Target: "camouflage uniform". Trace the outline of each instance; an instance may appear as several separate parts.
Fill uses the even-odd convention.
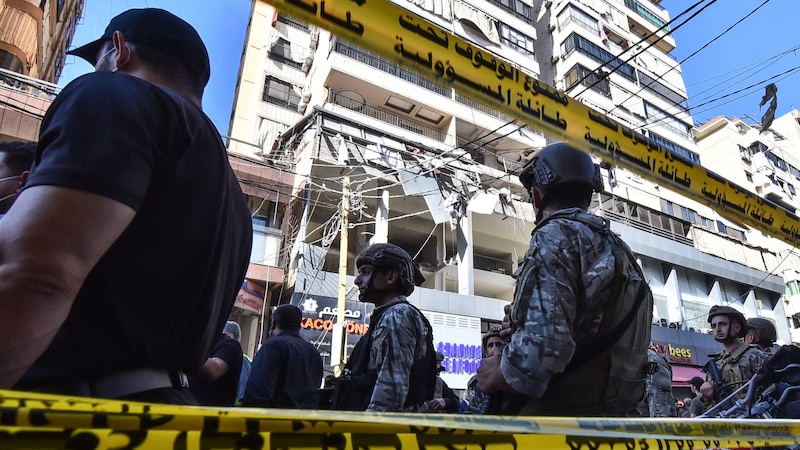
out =
[[[478,389],[477,382],[477,375],[474,375],[468,380],[467,387],[462,397],[462,406],[461,413],[470,414],[487,414],[491,397]]]
[[[536,226],[524,262],[516,273],[517,283],[510,319],[514,333],[502,353],[501,368],[506,382],[516,391],[529,397],[526,404],[517,410],[503,409],[503,414],[600,416],[607,415],[624,415],[634,412],[644,397],[645,378],[652,312],[652,296],[644,281],[643,276],[627,246],[612,233],[606,220],[577,208],[571,208],[551,213]],[[592,346],[592,342],[607,336],[635,309],[630,325],[618,339],[586,358],[580,366],[564,373],[576,352]],[[640,293],[644,293],[644,300],[636,306]],[[615,279],[618,264],[621,278]],[[619,296],[611,293],[615,285]],[[615,254],[621,255],[620,261],[616,261]]]
[[[671,390],[672,386],[672,370],[670,365],[664,356],[649,348],[648,353],[648,361],[657,367],[656,371],[647,377],[646,391],[648,411],[650,417],[676,417],[677,413],[676,406],[676,402]]]
[[[409,389],[411,367],[414,362],[425,357],[428,350],[427,341],[432,338],[432,331],[426,327],[419,311],[407,302],[406,297],[401,295],[389,300],[384,306],[376,308],[375,312],[386,309],[377,323],[370,323],[373,333],[367,368],[377,370],[378,376],[367,411],[402,411]],[[405,409],[407,411],[417,411],[419,404]]]
[[[716,364],[721,377],[727,388],[728,395],[739,388],[745,383],[750,380],[757,371],[761,364],[768,356],[756,346],[740,343],[731,353],[720,352],[715,355]],[[739,397],[743,398],[747,392],[742,392]],[[713,381],[709,376],[708,381]]]

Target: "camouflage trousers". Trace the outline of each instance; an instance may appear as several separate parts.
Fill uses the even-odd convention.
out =
[[[677,413],[675,400],[671,392],[659,389],[653,389],[648,392],[648,404],[650,417],[675,417]]]

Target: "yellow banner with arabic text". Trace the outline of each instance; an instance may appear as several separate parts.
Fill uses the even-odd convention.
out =
[[[0,390],[0,449],[57,448],[88,449],[354,449],[393,449],[414,448],[437,449],[554,449],[573,450],[620,449],[629,450],[723,448],[756,448],[800,443],[800,420],[641,419],[615,418],[521,417],[436,414],[379,413],[245,408],[210,408],[151,404]]]
[[[795,246],[800,245],[800,222],[795,214],[673,152],[654,140],[571,98],[564,93],[539,81],[515,64],[474,45],[433,23],[387,0],[265,0],[279,10],[298,17],[368,49],[385,58],[412,69],[421,75],[514,118],[531,127],[597,156],[607,163],[619,166],[661,185],[668,187],[712,208],[734,222],[743,223]]]

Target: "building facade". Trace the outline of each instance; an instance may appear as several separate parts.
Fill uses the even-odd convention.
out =
[[[286,15],[263,2],[254,1],[231,124],[232,137],[248,145],[231,146],[231,152],[293,174],[292,195],[283,205],[282,243],[285,247],[285,284],[269,305],[290,301],[304,309],[306,338],[316,342],[329,366],[343,361],[371,311],[340,285],[352,286],[355,256],[370,243],[387,241],[400,245],[419,262],[427,281],[410,298],[433,323],[435,345],[447,356],[447,383],[461,389],[478,365],[481,333],[501,322],[504,305],[513,299],[514,273],[526,251],[534,222],[533,210],[516,174],[532,152],[552,140],[542,133],[517,125],[508,117],[320,29]],[[693,161],[701,161],[679,66],[669,52],[676,46],[673,38],[666,34],[670,15],[654,1],[620,0],[572,0],[529,3],[523,0],[403,2],[397,4],[458,34],[478,47],[512,62],[521,69]],[[603,165],[604,191],[595,195],[591,211],[607,218],[637,254],[655,296],[654,339],[664,349],[684,349],[669,357],[677,367],[675,384],[683,387],[718,345],[708,335],[707,312],[712,305],[729,304],[748,315],[775,319],[782,342],[791,342],[783,303],[784,282],[775,272],[780,256],[748,240],[744,228],[719,216],[711,209],[612,166]],[[336,315],[344,318],[345,340],[332,339]],[[345,311],[337,311],[343,297]]]
[[[66,52],[71,44],[76,27],[82,15],[84,0],[2,0],[0,4],[0,140],[20,140],[33,141],[37,139],[39,126],[46,110],[59,90],[56,84],[65,64]]]

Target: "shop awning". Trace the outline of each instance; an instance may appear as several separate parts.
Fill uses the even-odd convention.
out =
[[[684,385],[688,385],[689,380],[696,376],[705,379],[706,377],[705,373],[698,367],[694,366],[672,365],[673,384]]]

